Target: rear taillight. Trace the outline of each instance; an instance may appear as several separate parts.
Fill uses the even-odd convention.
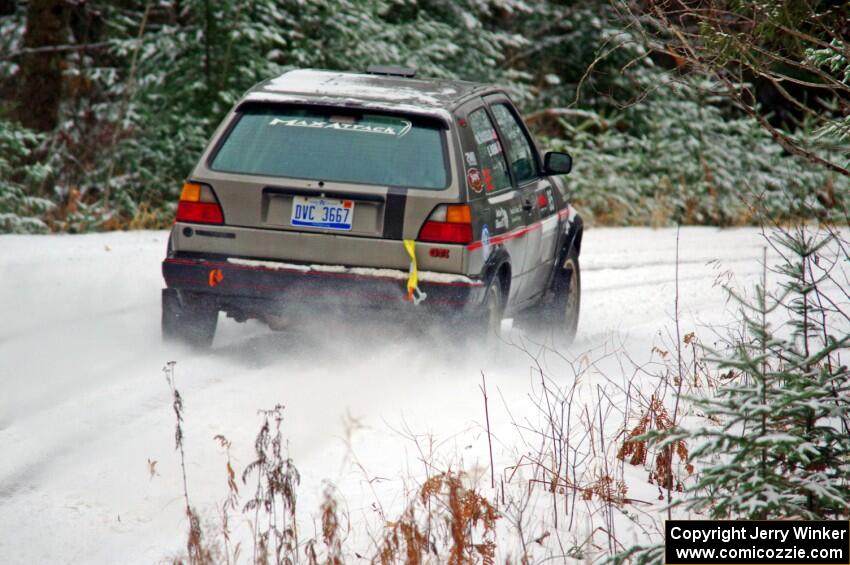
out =
[[[211,187],[202,184],[187,182],[183,186],[177,209],[176,222],[182,222],[212,224],[222,224],[224,220],[221,208],[213,192]]]
[[[468,205],[440,205],[433,211],[420,230],[418,240],[423,242],[454,243],[464,244],[469,243],[473,240],[470,209]]]

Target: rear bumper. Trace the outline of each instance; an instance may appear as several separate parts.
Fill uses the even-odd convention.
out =
[[[339,267],[304,266],[282,263],[216,258],[190,258],[176,257],[165,259],[162,263],[163,275],[168,288],[203,293],[216,300],[221,309],[239,309],[246,304],[256,304],[258,300],[271,300],[284,304],[300,304],[311,301],[360,307],[385,308],[415,308],[407,299],[406,285],[407,272],[383,269],[355,269]],[[454,311],[478,307],[483,301],[485,286],[482,281],[459,276],[420,272],[419,288],[428,296],[418,306],[441,310]]]

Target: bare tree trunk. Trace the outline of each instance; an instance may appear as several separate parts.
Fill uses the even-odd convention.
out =
[[[16,9],[16,0],[0,0],[0,16],[9,16],[14,14]]]
[[[39,131],[52,131],[58,124],[60,103],[62,98],[62,76],[65,53],[61,51],[28,52],[21,57],[18,79],[18,104],[16,110],[17,117],[24,126]],[[66,41],[68,34],[70,8],[64,0],[30,0],[27,10],[26,28],[23,40],[24,48],[38,48],[59,45]]]

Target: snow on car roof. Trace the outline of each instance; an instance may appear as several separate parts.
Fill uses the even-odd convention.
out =
[[[402,106],[437,109],[450,109],[458,101],[483,86],[472,82],[439,79],[423,80],[389,76],[303,69],[290,71],[260,84],[253,88],[246,99],[255,99],[262,98],[261,94],[272,95],[279,94],[299,96],[357,100]]]

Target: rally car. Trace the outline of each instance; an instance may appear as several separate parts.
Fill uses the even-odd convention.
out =
[[[554,329],[564,345],[576,334],[580,302],[579,256],[582,240],[582,220],[568,202],[568,191],[561,176],[571,172],[572,157],[562,152],[541,153],[508,94],[497,87],[463,81],[415,79],[413,70],[395,67],[372,67],[364,74],[297,69],[261,83],[247,92],[223,120],[182,189],[162,269],[166,285],[162,292],[162,330],[164,338],[202,347],[212,344],[220,311],[237,320],[259,319],[275,327],[288,308],[298,307],[306,315],[323,303],[435,314],[450,327],[461,321],[496,332],[503,317],[526,312],[531,323]]]

